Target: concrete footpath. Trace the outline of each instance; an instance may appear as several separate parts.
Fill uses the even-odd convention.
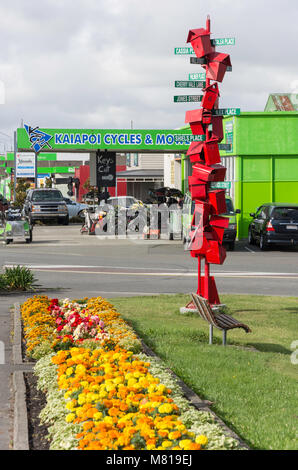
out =
[[[26,437],[28,431],[24,432],[23,425],[27,429],[25,395],[25,391],[23,377],[23,372],[31,368],[29,364],[22,364],[21,345],[22,340],[21,333],[21,324],[19,320],[15,322],[14,309],[14,305],[21,303],[32,294],[28,293],[24,294],[18,294],[0,295],[0,342],[1,347],[0,364],[0,450],[11,450],[15,449],[16,437],[22,449],[26,450],[28,446],[27,442],[21,442],[22,435]],[[17,424],[17,429],[16,426],[15,417],[18,417]]]

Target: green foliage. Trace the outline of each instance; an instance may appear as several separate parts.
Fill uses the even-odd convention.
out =
[[[13,290],[19,290],[24,291],[35,288],[37,279],[34,276],[34,275],[29,268],[22,266],[17,265],[11,268],[5,268],[4,274],[0,275],[0,289]]]
[[[16,195],[14,203],[13,201],[13,206],[17,208],[22,208],[24,204],[24,202],[26,198],[26,192],[30,187],[31,183],[26,180],[27,179],[20,178],[17,180],[16,191]],[[10,184],[9,182],[9,187],[12,192],[14,191],[14,184],[12,181]]]

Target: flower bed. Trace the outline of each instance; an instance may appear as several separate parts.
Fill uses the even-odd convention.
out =
[[[182,396],[181,390],[159,362],[140,353],[141,345],[134,332],[109,302],[100,297],[76,301],[51,299],[44,297],[34,297],[23,304],[21,308],[28,354],[32,357],[39,359],[35,367],[35,373],[38,377],[38,387],[46,393],[47,403],[41,414],[41,420],[48,425],[51,449],[118,450],[188,450],[237,448],[238,442],[225,436],[221,428],[216,424],[210,414],[195,410]]]

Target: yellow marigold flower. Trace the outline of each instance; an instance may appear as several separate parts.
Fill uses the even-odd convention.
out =
[[[180,448],[187,450],[189,445],[193,442],[189,439],[184,439],[180,441],[179,444]]]
[[[69,376],[73,374],[73,369],[74,368],[70,367],[66,370],[66,375]]]
[[[93,419],[97,421],[100,420],[101,420],[101,419],[103,415],[101,412],[98,412],[93,415]]]
[[[173,441],[167,440],[162,442],[162,447],[165,448],[171,447],[173,443],[171,442]]]
[[[171,413],[173,409],[173,406],[171,404],[167,403],[160,405],[158,408],[159,413],[165,414],[167,413]]]
[[[72,422],[75,418],[75,414],[73,413],[69,413],[66,417],[66,419],[65,417],[67,423],[68,423]]]
[[[195,442],[198,444],[203,445],[201,446],[206,446],[208,442],[208,438],[204,435],[200,435],[196,437]]]

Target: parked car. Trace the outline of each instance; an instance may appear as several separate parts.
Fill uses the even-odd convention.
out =
[[[230,250],[234,250],[237,231],[237,224],[236,215],[242,212],[238,209],[234,210],[233,202],[230,196],[226,195],[225,198],[226,202],[227,212],[221,215],[229,218],[229,226],[224,231],[223,244],[228,245]],[[195,201],[192,200],[190,194],[186,192],[184,199],[182,211],[182,230],[183,242],[184,244],[188,243],[189,239],[189,235],[191,228],[191,223],[194,211],[195,205]]]
[[[74,201],[69,198],[64,197],[64,200],[66,203],[70,219],[78,216],[82,218],[83,220],[84,216],[84,210],[89,207],[88,204],[81,203]]]
[[[282,203],[266,203],[259,207],[255,213],[250,213],[250,216],[254,219],[249,223],[248,234],[248,242],[251,244],[259,244],[261,250],[266,250],[269,246],[278,245],[284,245],[289,246],[298,245],[298,204]]]
[[[49,188],[43,188],[41,189],[30,189],[27,193],[26,199],[23,208],[22,213],[29,218],[30,224],[34,224],[36,220],[44,221],[50,219],[56,219],[60,223],[62,223],[67,226],[69,222],[69,216],[66,203],[60,190]]]
[[[107,204],[114,206],[112,207],[117,207],[130,208],[132,205],[137,204],[143,203],[132,196],[120,196],[118,197],[111,197],[107,199]],[[102,200],[99,205],[104,205],[106,201]]]

